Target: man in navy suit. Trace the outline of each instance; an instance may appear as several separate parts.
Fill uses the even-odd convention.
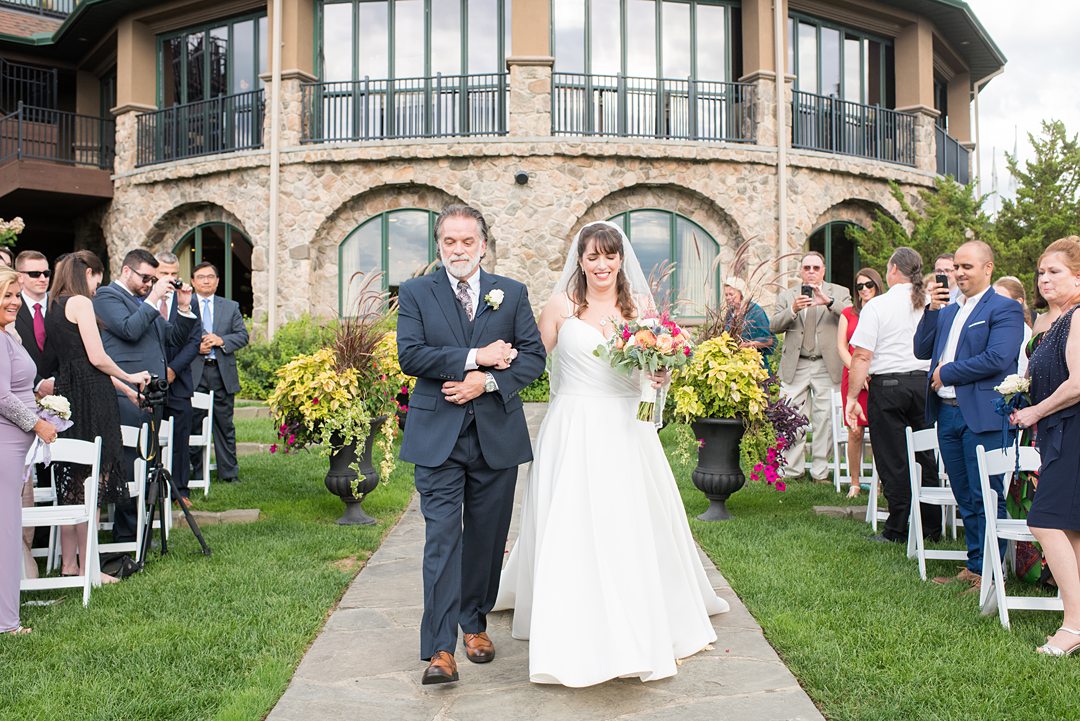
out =
[[[173,477],[180,495],[176,501],[190,507],[188,484],[190,477],[189,445],[193,415],[191,401],[194,390],[191,368],[192,362],[199,354],[201,339],[200,325],[196,324],[192,328],[185,342],[178,346],[166,340],[166,375],[169,385],[165,417],[173,420],[173,436],[172,459]],[[175,254],[168,252],[160,252],[155,256],[159,263],[157,274],[159,278],[179,280],[179,261]],[[171,290],[159,303],[159,312],[167,321],[178,316],[179,297]]]
[[[421,659],[430,662],[422,677],[423,684],[454,682],[459,677],[454,656],[458,627],[463,631],[466,657],[477,664],[493,660],[495,649],[486,632],[486,616],[495,603],[511,514],[518,465],[532,460],[531,445],[519,391],[543,373],[545,352],[524,284],[480,270],[479,263],[485,253],[488,231],[483,216],[470,206],[452,205],[441,211],[434,228],[443,267],[429,275],[404,282],[399,288],[398,351],[402,371],[418,378],[410,399],[400,457],[415,464],[415,479],[427,528],[423,562],[424,606],[421,627]]]
[[[976,447],[981,445],[988,450],[1002,448],[1002,418],[993,408],[999,395],[993,388],[1017,369],[1017,349],[1022,342],[1024,321],[1021,306],[1008,298],[998,295],[990,285],[994,264],[993,250],[983,241],[970,241],[956,251],[954,259],[956,283],[960,293],[955,302],[949,303],[949,287],[929,284],[932,300],[917,329],[914,341],[914,352],[918,358],[931,360],[926,403],[928,422],[937,424],[940,451],[963,521],[968,554],[966,566],[954,577],[934,578],[939,584],[959,579],[977,586],[981,581],[985,520],[981,487],[976,461]],[[998,495],[998,517],[1005,516],[1005,503],[1001,476],[991,478],[991,484]]]
[[[119,278],[97,290],[93,300],[94,309],[100,324],[104,350],[124,371],[133,372],[145,370],[163,379],[167,378],[166,345],[182,346],[197,324],[197,318],[191,311],[192,288],[188,286],[176,291],[178,313],[169,321],[160,313],[160,304],[171,287],[168,279],[157,277],[158,260],[148,251],[140,248],[129,251],[124,258]],[[134,501],[118,503],[113,532],[115,542],[135,541],[136,517]],[[121,391],[117,391],[121,424],[137,427],[151,418],[147,411],[136,406]],[[134,478],[134,449],[125,449],[125,472],[128,482]]]

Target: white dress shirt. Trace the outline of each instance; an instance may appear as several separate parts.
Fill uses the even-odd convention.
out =
[[[924,311],[923,305],[916,309],[912,307],[910,282],[891,286],[887,292],[870,300],[861,311],[858,324],[850,342],[853,347],[859,347],[873,352],[869,370],[870,375],[929,370],[929,360],[920,360],[914,356],[913,338]]]
[[[35,313],[35,305],[40,304],[41,314],[43,318],[47,314],[48,298],[47,293],[42,300],[38,301],[29,297],[25,291],[21,291],[20,294],[24,305],[26,306],[30,313],[31,318],[33,318]]]
[[[474,318],[479,309],[480,291],[480,274],[479,269],[469,278],[465,280],[468,285],[468,291],[474,314]],[[465,364],[465,372],[475,370],[479,368],[475,360],[478,349],[470,349]],[[456,298],[457,295],[459,279],[450,274],[449,269],[444,269],[450,281],[452,290]]]
[[[970,298],[962,294],[955,300],[960,308],[954,317],[938,367],[955,361],[959,338],[967,321],[974,309],[985,294],[989,287]],[[956,391],[954,386],[943,386],[936,391],[939,397],[947,399],[956,399]]]

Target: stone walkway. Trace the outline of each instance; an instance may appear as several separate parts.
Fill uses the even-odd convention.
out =
[[[648,683],[632,680],[617,680],[585,689],[531,684],[528,680],[528,643],[510,638],[510,612],[491,614],[488,629],[498,651],[495,661],[484,665],[469,664],[460,648],[457,654],[461,679],[458,683],[424,687],[419,682],[425,664],[418,659],[418,639],[422,600],[421,555],[424,534],[423,521],[415,497],[400,521],[354,581],[304,658],[285,693],[268,717],[269,721],[292,721],[362,719],[366,721],[470,721],[477,718],[498,721],[676,721],[748,721],[817,720],[824,719],[763,636],[759,626],[711,562],[702,554],[703,563],[717,592],[731,604],[731,612],[712,617],[718,638],[715,647],[684,661],[676,677]],[[526,410],[534,435],[546,406],[529,403]],[[509,544],[517,533],[517,507]],[[525,481],[523,467],[518,486],[519,497]]]

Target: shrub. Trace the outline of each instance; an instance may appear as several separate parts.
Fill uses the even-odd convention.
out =
[[[545,370],[542,375],[527,386],[519,393],[523,402],[548,402],[549,398],[549,381],[548,372]]]
[[[252,331],[252,336],[255,340],[236,354],[241,387],[240,397],[253,399],[266,400],[275,387],[277,380],[276,371],[298,355],[308,355],[328,345],[333,337],[336,321],[327,321],[305,315],[298,319],[286,323],[279,328],[273,340],[269,341]],[[250,319],[248,325],[251,332]]]

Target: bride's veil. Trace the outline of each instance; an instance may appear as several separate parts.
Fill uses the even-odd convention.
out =
[[[633,248],[623,230],[620,226],[609,221],[598,221],[584,225],[575,236],[569,248],[562,273],[552,291],[551,298],[560,293],[567,294],[570,283],[576,273],[581,272],[578,263],[578,251],[582,235],[586,229],[600,224],[615,230],[621,238],[623,250],[622,270],[629,281],[633,299],[640,315],[645,316],[654,315],[656,308],[649,283]],[[558,391],[559,381],[559,352],[557,344],[549,356],[549,378],[550,394],[553,398]]]

